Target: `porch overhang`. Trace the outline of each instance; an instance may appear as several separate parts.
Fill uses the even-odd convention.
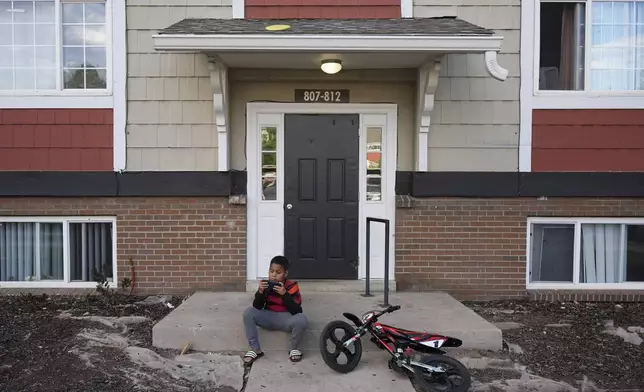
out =
[[[497,62],[497,54],[501,49],[503,38],[492,31],[456,18],[439,18],[395,19],[366,19],[344,20],[330,19],[256,20],[222,19],[185,19],[172,25],[153,36],[154,50],[166,52],[205,52],[221,58],[228,54],[251,53],[300,54],[322,53],[332,55],[353,54],[412,55],[416,58],[425,55],[426,59],[452,53],[484,54],[485,69],[493,78],[504,81],[509,73]],[[284,30],[269,30],[272,26],[287,26]],[[419,61],[415,66],[420,67],[425,61]]]

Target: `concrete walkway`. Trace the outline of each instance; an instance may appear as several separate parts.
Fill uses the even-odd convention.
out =
[[[253,293],[212,292],[197,292],[153,327],[153,344],[160,348],[181,349],[187,341],[192,342],[192,350],[203,351],[240,353],[249,349],[243,332],[242,315],[245,308],[251,306]],[[402,306],[400,310],[382,317],[381,322],[408,329],[441,333],[464,339],[463,349],[501,350],[502,346],[502,334],[500,329],[488,322],[447,294],[442,292],[420,293],[391,293],[389,304]],[[366,298],[355,292],[333,293],[303,293],[303,309],[309,320],[309,329],[303,340],[302,350],[306,352],[318,352],[318,338],[323,327],[332,320],[343,319],[342,312],[351,312],[360,315],[369,310],[381,310],[382,293]],[[278,358],[286,357],[288,349],[288,333],[273,332],[260,329],[260,343],[267,356]],[[380,351],[366,339],[363,347],[365,351]]]
[[[289,391],[295,389],[308,392],[349,391],[415,392],[408,378],[389,369],[387,364],[388,356],[385,352],[368,352],[363,355],[361,362],[353,372],[346,374],[337,373],[327,367],[319,354],[313,353],[298,363],[292,363],[288,360],[287,353],[277,353],[271,352],[253,364],[246,387],[245,392]]]

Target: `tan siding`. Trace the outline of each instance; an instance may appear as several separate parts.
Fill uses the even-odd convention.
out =
[[[509,70],[509,78],[504,82],[497,81],[486,73],[482,55],[450,54],[444,58],[436,96],[436,102],[428,139],[428,171],[513,171],[518,169],[519,106],[520,72],[519,52],[520,36],[520,0],[414,0],[414,17],[456,16],[467,21],[493,30],[505,38],[499,57],[500,64]]]
[[[245,147],[245,137],[246,127],[245,106],[248,101],[264,101],[293,102],[293,90],[297,88],[337,88],[350,89],[351,103],[394,103],[398,105],[398,170],[413,170],[415,153],[414,124],[416,80],[416,70],[345,71],[332,78],[320,74],[318,70],[305,71],[271,70],[234,70],[230,72],[231,120],[231,169],[242,170],[246,168]]]
[[[213,119],[212,96],[206,57],[202,54],[167,54],[154,51],[151,37],[159,30],[186,17],[201,17],[232,18],[231,0],[135,0],[127,2],[128,77],[127,170],[217,170],[217,137]]]

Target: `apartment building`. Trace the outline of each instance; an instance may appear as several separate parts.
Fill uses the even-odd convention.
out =
[[[240,290],[266,276],[270,257],[283,253],[292,260],[292,279],[351,282],[362,285],[368,270],[371,280],[384,281],[387,242],[390,280],[397,290],[444,290],[460,298],[485,299],[570,294],[583,298],[638,299],[644,287],[644,143],[640,60],[643,1],[439,0],[132,0],[0,0],[0,117],[0,269],[0,287],[93,288],[95,270],[119,286],[123,278],[133,278],[140,293],[190,292],[197,289]],[[367,242],[367,218],[389,221],[388,236],[381,221],[371,223]]]

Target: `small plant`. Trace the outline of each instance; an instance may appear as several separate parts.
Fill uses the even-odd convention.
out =
[[[96,291],[102,295],[102,296],[111,300],[115,300],[115,296],[123,293],[116,292],[110,287],[110,283],[105,275],[94,267],[92,274],[92,278],[96,283]],[[129,288],[128,296],[131,296],[135,287],[136,281],[134,263],[131,257],[129,259],[131,277],[124,277],[120,282],[121,289],[124,294]],[[102,271],[107,270],[107,266],[103,265]]]
[[[137,282],[136,278],[136,274],[134,262],[132,257],[130,256],[128,261],[129,261],[131,277],[131,279],[128,279],[130,284],[129,286],[130,288],[129,295],[131,296],[136,288],[136,284]]]
[[[126,277],[124,277],[121,281],[121,286],[124,291],[128,289],[131,285],[132,284],[132,280],[130,278]]]
[[[112,291],[110,287],[109,282],[103,273],[100,272],[94,268],[92,273],[93,279],[97,284],[96,291],[101,294],[105,297],[111,297]]]

